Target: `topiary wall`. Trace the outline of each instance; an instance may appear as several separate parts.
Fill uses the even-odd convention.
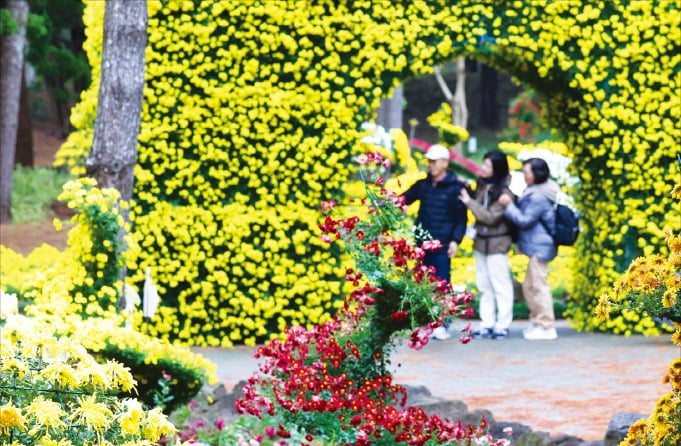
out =
[[[341,187],[351,174],[349,161],[356,151],[360,123],[373,118],[381,97],[402,80],[432,72],[432,66],[464,54],[506,71],[547,97],[548,123],[563,131],[582,185],[574,194],[583,215],[584,232],[577,247],[571,319],[576,328],[589,330],[650,331],[638,321],[614,318],[606,327],[592,315],[598,297],[636,255],[664,246],[662,228],[681,217],[666,191],[677,171],[672,162],[681,136],[678,88],[681,70],[679,1],[582,3],[578,1],[440,1],[346,2],[212,1],[149,1],[150,13],[146,81],[133,213],[134,231],[144,252],[132,279],[141,284],[146,266],[151,267],[163,301],[149,332],[197,344],[222,345],[259,342],[290,324],[316,324],[328,318],[339,298],[344,272],[337,255],[318,242],[319,201],[340,197]],[[74,131],[57,162],[77,167],[89,146],[97,92],[87,91],[74,113]],[[103,2],[87,2],[88,54],[93,67],[99,65]]]

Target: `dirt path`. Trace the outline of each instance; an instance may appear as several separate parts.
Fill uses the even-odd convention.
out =
[[[52,224],[52,220],[56,214],[48,216],[47,220],[39,223],[7,224],[0,225],[0,243],[25,256],[37,247],[45,243],[62,250],[67,246],[68,226],[64,227],[61,231],[56,231]],[[56,135],[56,131],[46,126],[36,125],[33,132],[34,154],[34,166],[48,166],[52,164],[56,152],[64,140]]]

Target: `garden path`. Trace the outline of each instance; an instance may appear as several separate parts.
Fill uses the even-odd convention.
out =
[[[512,325],[510,338],[503,341],[479,340],[463,345],[453,338],[445,341],[431,341],[422,351],[414,351],[403,345],[391,355],[395,381],[400,384],[427,387],[435,397],[464,401],[470,409],[489,409],[497,421],[514,421],[528,425],[535,431],[545,431],[552,435],[569,434],[590,441],[603,440],[609,422],[616,412],[651,413],[659,397],[671,389],[661,382],[670,361],[681,354],[679,348],[672,345],[669,336],[646,337],[638,336],[625,337],[606,334],[579,333],[569,327],[566,321],[558,321],[559,338],[554,341],[525,341],[520,333],[527,321],[517,321]],[[231,349],[213,348],[191,348],[217,363],[219,380],[230,390],[241,380],[247,379],[257,368],[258,362],[252,357],[253,347],[239,346]]]
[[[63,206],[52,209],[51,215],[44,221],[38,223],[4,224],[0,225],[0,243],[25,256],[43,243],[50,245],[62,250],[67,246],[68,224],[62,231],[58,231],[53,227],[52,218],[68,219],[71,214],[63,214]],[[35,123],[33,130],[34,162],[35,167],[50,166],[53,162],[55,153],[65,139],[57,136],[59,132],[57,128],[47,123]]]

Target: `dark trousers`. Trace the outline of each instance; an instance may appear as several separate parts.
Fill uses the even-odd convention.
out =
[[[427,252],[424,257],[423,262],[425,266],[433,266],[435,269],[435,273],[437,277],[450,283],[451,269],[451,260],[447,254],[447,250],[444,248],[434,252]]]

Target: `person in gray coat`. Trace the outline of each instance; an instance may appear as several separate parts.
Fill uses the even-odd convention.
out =
[[[550,340],[558,338],[554,325],[555,321],[552,298],[548,282],[548,264],[557,255],[557,248],[547,228],[554,227],[555,217],[555,204],[560,187],[549,178],[550,173],[547,163],[539,158],[532,158],[525,161],[522,169],[527,187],[520,196],[517,206],[510,195],[504,194],[498,200],[505,207],[504,215],[519,228],[517,245],[520,252],[530,258],[522,286],[523,293],[528,305],[530,314],[530,325],[523,332],[524,338],[530,340]]]

